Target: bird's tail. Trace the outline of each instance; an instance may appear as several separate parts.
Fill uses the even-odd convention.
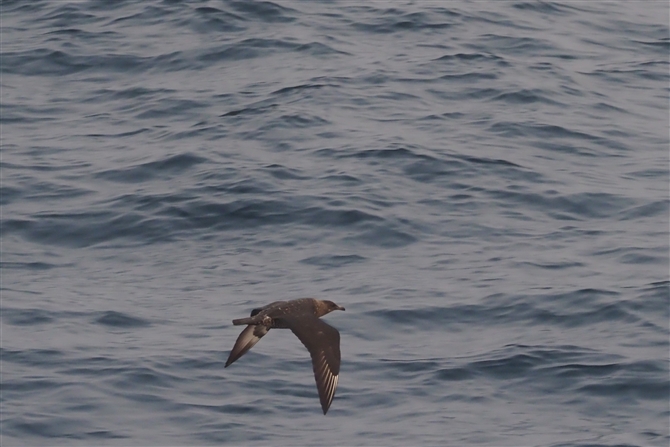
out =
[[[252,324],[254,319],[253,317],[246,317],[248,318],[237,319],[233,320],[233,325],[239,325]]]

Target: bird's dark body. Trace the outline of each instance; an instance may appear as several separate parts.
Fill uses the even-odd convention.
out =
[[[340,335],[336,329],[318,318],[334,310],[345,310],[331,301],[324,301],[311,298],[304,298],[295,300],[274,302],[260,308],[252,309],[250,317],[233,320],[233,325],[247,325],[238,338],[230,354],[225,366],[227,367],[247,352],[272,328],[289,329],[301,340],[310,353],[323,412],[326,414],[334,396],[337,387],[340,363]]]
[[[263,324],[269,328],[290,328],[281,319],[286,316],[297,317],[305,315],[312,315],[317,316],[314,299],[310,298],[304,298],[288,301],[277,301],[260,308],[253,309],[249,318],[233,320],[233,325],[252,324]]]

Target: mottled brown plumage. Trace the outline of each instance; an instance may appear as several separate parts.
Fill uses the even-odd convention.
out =
[[[230,354],[225,366],[226,368],[247,352],[272,328],[288,328],[298,337],[310,353],[321,404],[324,415],[327,413],[337,388],[340,363],[340,336],[337,330],[318,318],[335,310],[346,310],[331,301],[308,298],[294,300],[274,302],[263,307],[252,310],[250,317],[233,320],[234,325],[248,325],[239,336]]]

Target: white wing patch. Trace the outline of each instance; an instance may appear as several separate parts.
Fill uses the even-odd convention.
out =
[[[327,411],[333,399],[338,383],[339,375],[334,375],[325,358],[325,354],[321,352],[318,357],[319,361],[315,370],[315,377],[317,381],[318,389],[324,410]]]

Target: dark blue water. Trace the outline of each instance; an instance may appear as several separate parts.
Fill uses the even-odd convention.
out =
[[[1,15],[2,184],[1,445],[312,445],[667,446],[670,441],[668,89],[670,44],[667,2],[243,1],[3,1]],[[343,358],[338,390],[327,417],[321,414],[308,353],[289,331],[272,331],[248,354],[225,371],[223,365],[239,331],[230,321],[269,301],[307,296],[331,299],[348,309],[324,317],[341,332]]]

